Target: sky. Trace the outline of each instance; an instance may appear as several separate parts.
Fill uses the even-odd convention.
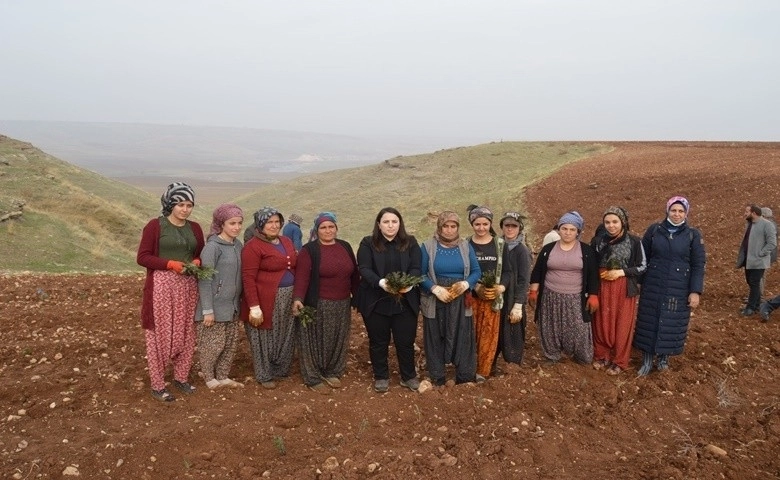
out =
[[[349,135],[435,137],[468,141],[533,140],[780,140],[780,1],[755,1],[687,0],[627,1],[583,0],[431,1],[427,0],[263,1],[134,0],[90,1],[0,0],[0,120],[107,122],[240,127]]]

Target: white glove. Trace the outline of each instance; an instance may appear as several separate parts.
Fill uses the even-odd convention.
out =
[[[431,293],[435,295],[441,302],[448,303],[452,301],[452,297],[448,289],[438,285],[433,287]]]
[[[380,279],[379,283],[379,287],[383,289],[384,291],[389,293],[393,293],[391,289],[387,286],[387,280],[383,278],[384,279]]]
[[[249,320],[251,324],[255,326],[259,326],[263,321],[263,314],[261,308],[258,306],[250,307]]]
[[[522,309],[523,305],[519,303],[515,303],[510,311],[509,316],[510,323],[514,324],[522,321],[523,317],[523,311]]]
[[[467,281],[463,280],[465,281],[460,281],[455,283],[450,287],[454,298],[461,295],[469,289],[469,285]]]

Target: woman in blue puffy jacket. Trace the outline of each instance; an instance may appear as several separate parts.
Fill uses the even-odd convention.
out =
[[[656,355],[656,366],[659,371],[668,370],[668,356],[681,354],[686,340],[691,311],[698,306],[703,287],[706,257],[703,239],[700,231],[688,225],[687,220],[690,206],[686,197],[676,196],[667,201],[667,219],[649,226],[641,241],[646,254],[648,266],[645,276],[642,280],[635,336],[632,345],[643,353],[643,363],[638,373],[641,377],[651,372]]]

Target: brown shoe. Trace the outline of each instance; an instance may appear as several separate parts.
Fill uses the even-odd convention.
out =
[[[332,388],[336,389],[341,387],[341,383],[339,378],[335,377],[327,377],[322,379],[326,384]]]
[[[317,393],[324,395],[329,395],[331,394],[331,390],[323,383],[319,383],[317,384],[308,386],[309,389]]]

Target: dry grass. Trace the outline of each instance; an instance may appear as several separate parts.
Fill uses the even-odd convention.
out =
[[[498,215],[507,210],[523,210],[520,200],[523,188],[567,164],[608,150],[606,145],[580,143],[554,143],[502,142],[476,146],[441,150],[430,154],[393,158],[379,164],[315,174],[260,187],[253,193],[233,199],[228,189],[219,203],[234,201],[245,209],[248,225],[252,212],[264,205],[274,205],[286,215],[297,213],[304,217],[303,229],[307,231],[314,215],[322,210],[334,211],[339,217],[340,237],[356,245],[363,236],[371,232],[375,215],[384,206],[394,206],[402,212],[408,230],[420,238],[427,238],[433,230],[436,214],[449,208],[464,216],[466,206],[472,203],[490,206]],[[5,270],[59,271],[117,271],[136,270],[135,253],[141,229],[148,219],[159,214],[159,198],[124,183],[105,178],[47,155],[27,144],[0,135],[0,207],[18,199],[26,202],[23,219],[0,225],[0,256]],[[208,228],[213,206],[199,204],[192,218]],[[468,224],[463,222],[462,234],[469,234]]]

